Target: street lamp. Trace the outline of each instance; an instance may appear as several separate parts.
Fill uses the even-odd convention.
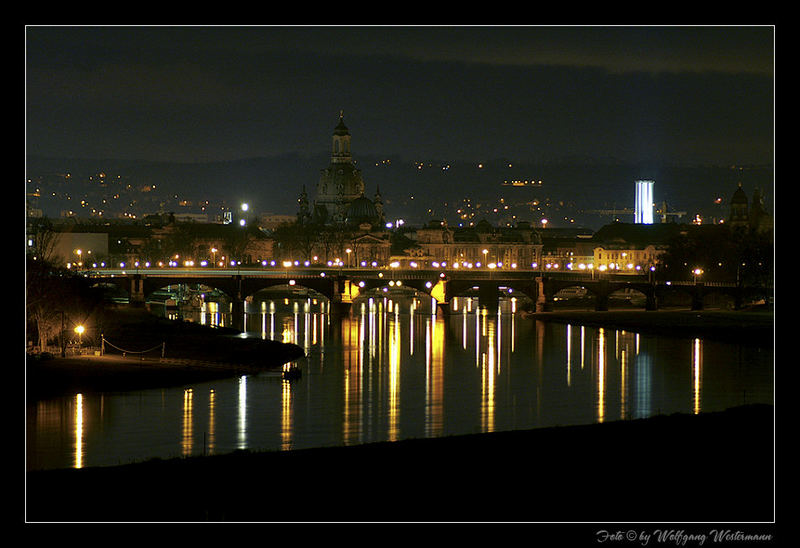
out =
[[[79,348],[82,347],[82,335],[85,330],[84,326],[82,325],[78,325],[74,328],[74,332],[78,334],[79,338]]]
[[[695,268],[692,272],[694,276],[694,283],[697,283],[697,277],[703,274],[703,270],[699,268]]]

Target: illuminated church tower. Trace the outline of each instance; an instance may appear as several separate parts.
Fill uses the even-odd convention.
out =
[[[316,188],[316,195],[314,205],[314,215],[319,221],[340,223],[346,220],[348,206],[364,194],[364,184],[360,170],[356,168],[353,162],[351,152],[351,137],[348,129],[343,122],[343,113],[340,113],[339,123],[334,129],[332,140],[331,160],[329,166],[321,171],[320,178]]]

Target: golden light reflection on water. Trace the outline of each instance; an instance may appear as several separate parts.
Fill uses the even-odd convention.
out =
[[[497,345],[499,340],[498,333],[499,323],[496,316],[489,316],[487,309],[481,309],[481,332],[485,338],[485,351],[480,353],[481,357],[481,376],[482,380],[481,389],[481,428],[483,432],[492,432],[495,428],[495,408],[496,380],[500,367],[500,356]]]
[[[581,326],[580,331],[580,347],[581,351],[580,360],[580,365],[582,371],[585,365],[585,326]]]
[[[427,346],[426,357],[425,424],[425,431],[427,436],[437,436],[441,434],[443,426],[443,404],[444,382],[445,323],[444,319],[431,316],[426,319],[426,335],[429,342]]]
[[[181,440],[182,455],[187,456],[191,455],[193,447],[193,389],[185,389],[183,393],[183,409],[182,432],[182,442]]]
[[[692,364],[692,379],[693,401],[693,410],[695,414],[700,413],[701,409],[702,370],[702,341],[696,337],[693,341]]]
[[[605,384],[606,368],[606,341],[605,330],[602,328],[598,328],[597,349],[597,419],[601,424],[605,418],[605,392],[606,388]]]
[[[342,349],[344,361],[343,374],[343,418],[342,427],[343,443],[347,445],[362,441],[362,419],[364,371],[363,348],[367,326],[365,305],[363,305],[359,317],[342,322]]]
[[[216,446],[216,393],[214,389],[210,389],[209,392],[208,411],[209,415],[208,426],[208,437],[206,441],[206,448],[209,455],[214,454]]]
[[[282,380],[281,401],[281,450],[288,450],[292,448],[293,429],[292,408],[292,391],[291,382],[287,380]]]
[[[627,390],[628,358],[628,354],[627,350],[622,350],[620,354],[620,409],[620,415],[622,418],[626,418],[628,413],[627,404]]]
[[[388,424],[387,436],[389,441],[395,441],[399,438],[400,380],[401,344],[400,339],[400,323],[396,313],[389,317],[389,367],[388,400],[387,404]]]
[[[567,386],[571,386],[571,366],[572,332],[572,325],[567,324],[566,329],[566,378]]]
[[[83,395],[79,393],[75,395],[75,415],[74,420],[75,424],[74,447],[74,463],[73,467],[78,469],[83,467],[84,449],[83,439],[84,433],[84,420]]]

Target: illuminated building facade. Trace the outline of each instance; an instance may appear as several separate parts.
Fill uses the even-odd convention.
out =
[[[661,255],[665,253],[669,247],[670,242],[684,230],[681,225],[669,223],[645,224],[613,223],[603,227],[593,235],[593,258],[594,268],[601,271],[610,270],[632,273],[646,271],[652,266],[656,265]]]
[[[533,264],[540,262],[542,251],[542,240],[537,230],[531,227],[530,223],[519,221],[515,227],[494,227],[483,219],[474,227],[450,227],[443,221],[432,221],[426,226],[415,231],[416,246],[405,251],[411,256],[426,261],[444,262],[451,264],[495,264],[499,267],[516,268],[516,266],[528,268]]]

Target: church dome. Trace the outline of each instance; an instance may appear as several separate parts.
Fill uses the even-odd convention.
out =
[[[362,194],[362,195],[351,202],[347,209],[346,216],[346,221],[349,223],[375,223],[378,219],[379,215],[374,203]]]
[[[731,200],[731,204],[740,204],[747,205],[748,201],[746,194],[742,188],[742,184],[739,182],[737,189],[734,193]]]

